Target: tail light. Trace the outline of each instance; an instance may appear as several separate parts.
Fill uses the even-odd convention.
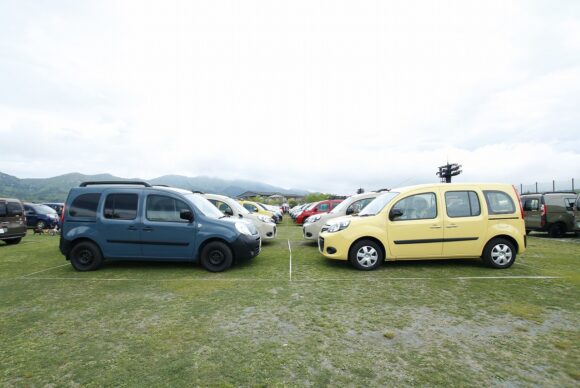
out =
[[[66,209],[66,205],[63,205],[61,212],[60,222],[61,224],[61,229],[64,222],[65,213]]]
[[[546,204],[542,204],[540,210],[541,212],[541,216],[544,217],[546,216],[547,212],[547,206]]]
[[[519,194],[515,186],[512,186],[515,192],[517,200],[518,203],[520,208],[521,218],[524,219],[524,212],[522,204],[520,199]]]

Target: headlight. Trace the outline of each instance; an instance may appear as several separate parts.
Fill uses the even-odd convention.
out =
[[[315,215],[308,217],[309,218],[305,221],[308,223],[313,223],[318,221],[319,219],[320,221],[321,216],[319,215]]]
[[[240,222],[236,222],[235,225],[235,226],[239,233],[247,235],[251,235],[252,234],[247,224],[245,223]]]
[[[262,215],[258,215],[258,220],[259,220],[266,223],[270,223],[272,222],[270,218],[267,217]]]
[[[340,231],[345,229],[349,226],[350,222],[351,221],[343,221],[335,223],[329,225],[327,232],[331,233]]]

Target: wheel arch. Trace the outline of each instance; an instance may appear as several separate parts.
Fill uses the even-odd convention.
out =
[[[71,241],[66,254],[66,259],[70,261],[70,254],[74,247],[80,243],[84,242],[88,242],[94,244],[97,248],[99,251],[101,255],[101,257],[106,258],[103,256],[103,252],[99,244],[94,240],[90,238],[86,237],[80,237]]]
[[[484,245],[481,252],[481,256],[483,256],[486,248],[487,246],[492,240],[500,238],[508,241],[515,247],[516,253],[516,254],[519,253],[520,249],[518,242],[511,236],[510,235],[500,234],[501,235],[496,235],[488,239]]]
[[[230,243],[226,240],[222,238],[213,236],[207,239],[202,242],[199,246],[196,253],[196,260],[199,261],[201,257],[201,253],[205,246],[212,242],[220,242],[226,244],[228,247],[232,252],[233,254],[233,249]]]

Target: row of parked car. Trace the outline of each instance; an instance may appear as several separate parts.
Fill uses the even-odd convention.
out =
[[[375,269],[385,260],[451,258],[481,258],[493,268],[508,268],[526,247],[526,235],[531,229],[525,222],[525,208],[535,209],[531,195],[519,198],[514,186],[502,184],[439,184],[415,186],[356,195],[343,200],[323,201],[302,208],[304,238],[317,241],[319,251],[327,258],[350,261],[356,268],[363,270]],[[263,240],[276,237],[275,213],[248,201],[239,201],[220,195],[197,193],[170,187],[153,186],[146,182],[117,181],[113,182],[86,182],[70,191],[59,221],[61,227],[60,250],[77,271],[97,270],[104,260],[171,260],[198,261],[209,271],[218,272],[229,268],[233,262],[254,257],[260,253]],[[22,228],[30,214],[18,200],[0,200],[1,238],[11,244],[19,242],[21,237],[11,233],[4,220],[13,216]],[[547,218],[554,210],[550,195],[544,194],[539,199],[540,212],[546,217],[540,229],[557,221]],[[578,196],[574,196],[575,210],[579,206]],[[578,229],[578,221],[573,226]]]

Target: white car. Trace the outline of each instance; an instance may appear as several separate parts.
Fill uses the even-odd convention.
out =
[[[313,215],[306,219],[303,225],[303,237],[308,240],[317,241],[321,228],[331,219],[344,216],[357,214],[367,205],[380,195],[380,192],[368,192],[349,197],[343,201],[330,212]]]
[[[203,196],[227,216],[239,218],[242,218],[254,224],[261,236],[262,240],[266,240],[275,238],[277,234],[276,224],[272,220],[272,219],[264,215],[257,213],[251,213],[238,202],[230,197],[214,194],[203,194]]]

